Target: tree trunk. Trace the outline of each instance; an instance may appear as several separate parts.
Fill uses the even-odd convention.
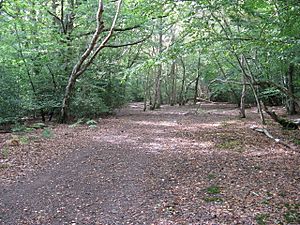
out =
[[[185,90],[184,91],[185,85],[186,75],[186,71],[185,64],[183,58],[180,58],[182,64],[183,72],[181,84],[181,88],[179,98],[179,105],[185,105],[185,98],[184,94]]]
[[[245,107],[245,101],[246,89],[246,85],[245,76],[242,72],[242,81],[243,85],[242,90],[240,102],[240,112],[241,118],[246,118]],[[241,59],[240,58],[242,66],[244,65],[242,56]]]
[[[249,65],[247,60],[245,56],[243,54],[243,59],[244,61],[249,74],[248,75],[243,66],[244,77],[248,80],[251,89],[252,89],[257,105],[258,112],[260,116],[262,124],[264,125],[266,124],[263,112],[261,103],[257,92],[258,92],[253,84],[255,80]]]
[[[146,111],[147,109],[147,104],[148,94],[147,96],[149,85],[149,73],[147,73],[146,78],[144,85],[144,106],[143,111]]]
[[[245,107],[245,103],[246,87],[245,82],[244,75],[242,75],[243,77],[243,84],[241,96],[240,103],[240,110],[241,118],[246,118]]]
[[[176,64],[174,60],[171,66],[170,76],[172,81],[171,94],[171,98],[170,105],[173,106],[176,104],[176,99],[177,101],[176,94],[176,71],[175,73]]]
[[[198,88],[200,80],[201,74],[200,70],[201,62],[201,56],[199,51],[198,61],[197,70],[197,76],[195,85],[194,94],[194,106],[197,102],[198,92]]]
[[[103,4],[102,0],[98,0],[98,8],[96,16],[97,26],[94,34],[90,43],[88,47],[79,59],[75,66],[74,66],[72,71],[69,77],[68,83],[66,87],[61,109],[61,116],[60,121],[63,123],[67,122],[69,115],[68,115],[71,98],[71,96],[75,86],[77,78],[83,74],[89,67],[93,62],[99,53],[105,46],[112,36],[120,10],[121,6],[122,0],[119,0],[117,4],[117,9],[111,26],[108,34],[104,38],[102,42],[97,46],[97,43],[102,32],[104,28],[104,25],[102,19],[103,11]]]
[[[161,61],[158,67],[157,74],[155,80],[155,86],[153,102],[152,107],[151,105],[150,109],[153,110],[160,108],[161,104],[161,84],[162,68],[162,64]],[[159,30],[159,47],[158,52],[160,56],[163,50],[163,37],[162,22],[162,18],[160,19]]]
[[[241,104],[240,106],[241,101],[240,97],[238,95],[235,91],[231,84],[229,83],[228,85],[231,92],[237,104],[237,108],[238,106],[240,109]],[[228,77],[225,72],[221,64],[215,56],[215,60],[220,70],[220,71],[225,79],[229,78]]]
[[[294,73],[295,67],[294,69],[294,64],[290,63],[288,68],[287,75],[287,79],[286,77],[287,83],[287,88],[290,93],[294,94],[294,86],[293,81]],[[288,96],[287,105],[287,111],[289,115],[294,115],[298,112],[296,112],[295,100],[293,98],[289,97]]]
[[[77,79],[76,74],[72,73],[69,78],[69,80],[67,86],[65,90],[65,94],[63,100],[61,111],[61,121],[62,123],[66,123],[69,119],[69,111],[72,93],[75,86],[76,80]]]

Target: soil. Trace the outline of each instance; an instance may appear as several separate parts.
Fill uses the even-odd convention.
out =
[[[142,112],[143,104],[135,103],[119,111],[115,117],[97,120],[97,126],[80,125],[74,126],[49,124],[47,128],[19,134],[0,134],[0,225],[43,224],[86,224],[90,225],[119,224],[159,224],[163,225],[184,224],[300,224],[299,208],[300,204],[300,156],[299,149],[300,131],[283,130],[268,118],[266,127],[276,138],[280,138],[293,147],[290,148],[275,142],[264,135],[253,130],[251,126],[259,126],[259,118],[255,108],[247,109],[247,119],[240,119],[238,111],[233,105],[216,103],[203,103],[199,106],[164,106],[159,110]],[[15,143],[6,141],[14,139]]]

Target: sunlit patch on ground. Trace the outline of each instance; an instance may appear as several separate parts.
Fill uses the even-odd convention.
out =
[[[153,121],[132,121],[133,124],[141,125],[158,126],[164,126],[169,127],[176,126],[178,125],[177,121],[170,121],[172,122],[166,121],[161,121],[157,122]]]
[[[228,104],[202,104],[196,114],[197,106],[176,107],[164,106],[160,110],[142,112],[142,104],[138,103],[121,110],[116,117],[99,120],[97,127],[92,129],[85,125],[74,128],[61,125],[53,129],[54,138],[48,139],[39,137],[15,148],[10,148],[5,162],[11,166],[0,168],[1,188],[5,194],[0,198],[0,212],[6,205],[5,214],[13,221],[22,221],[8,224],[19,224],[23,221],[33,224],[60,224],[59,219],[73,221],[79,224],[110,224],[118,221],[118,224],[214,224],[257,224],[257,221],[266,221],[266,224],[296,224],[297,211],[299,202],[300,178],[299,170],[300,158],[298,153],[287,148],[252,130],[251,126],[260,124],[256,110],[247,110],[247,119],[239,119],[238,109]],[[298,140],[300,134],[282,130],[268,121],[267,127],[273,135],[282,136],[287,140],[292,137]],[[15,180],[16,187],[10,184]],[[35,136],[42,135],[36,131]],[[26,182],[27,176],[31,182]]]

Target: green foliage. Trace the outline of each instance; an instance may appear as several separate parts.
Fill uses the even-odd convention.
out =
[[[300,49],[299,40],[300,27],[299,4],[295,1],[277,1],[251,0],[233,4],[229,1],[156,1],[142,0],[138,1],[126,0],[116,25],[117,28],[136,28],[116,32],[108,44],[113,46],[131,43],[151,35],[141,43],[120,48],[109,48],[103,50],[84,74],[78,78],[70,107],[71,118],[92,118],[112,112],[129,101],[153,100],[158,70],[161,66],[160,89],[162,103],[170,103],[171,97],[189,99],[194,97],[196,79],[199,73],[199,89],[202,97],[212,100],[239,103],[242,73],[239,62],[240,56],[244,55],[247,60],[246,72],[253,75],[254,81],[272,81],[284,87],[286,83],[285,78],[290,63],[295,64],[295,74],[299,73],[300,58],[299,53]],[[78,59],[84,51],[96,26],[95,15],[98,1],[76,1],[72,5],[68,0],[61,8],[60,1],[57,6],[48,2],[23,0],[25,1],[3,1],[0,15],[0,51],[6,53],[0,55],[0,124],[13,123],[24,117],[39,117],[43,114],[53,113],[57,117],[59,113],[69,76]],[[261,99],[281,105],[288,97],[275,87],[260,85],[256,86]],[[105,3],[104,23],[109,27],[115,12],[115,3],[109,1]],[[294,76],[295,95],[300,96],[300,76]],[[64,13],[64,23],[59,23],[49,12],[56,13],[59,18],[61,9]],[[246,102],[253,103],[254,99],[251,89],[247,88]],[[170,67],[175,62],[175,73],[171,76]]]
[[[7,163],[0,163],[0,170],[9,168],[11,166]]]
[[[210,194],[219,194],[221,191],[220,187],[218,186],[213,185],[213,186],[208,187],[206,190],[207,193]]]
[[[300,224],[300,204],[285,204],[286,210],[287,210],[284,215],[285,221],[289,224]]]
[[[31,128],[38,129],[45,128],[46,126],[46,124],[42,123],[35,123],[31,125]]]
[[[209,196],[211,197],[205,197],[204,200],[206,202],[219,202],[220,203],[224,201],[222,198],[213,196]]]
[[[267,220],[269,216],[268,214],[259,214],[255,216],[255,221],[256,219],[257,224],[262,225],[267,225]]]
[[[45,138],[53,138],[54,136],[54,134],[52,130],[48,128],[47,128],[43,130],[42,133],[42,137]]]
[[[19,132],[24,132],[28,131],[28,129],[24,124],[16,123],[12,128],[12,132],[18,133]]]
[[[92,120],[89,120],[85,123],[90,126],[93,125],[97,125],[97,122],[96,121],[91,119]]]
[[[295,142],[295,144],[300,146],[300,139],[295,138],[291,141],[293,141],[294,144]]]
[[[9,154],[9,149],[7,147],[3,147],[1,150],[2,155],[1,153],[2,157],[2,158],[7,159],[8,158],[10,153]]]
[[[79,119],[74,123],[69,126],[69,127],[74,128],[78,126],[79,125],[84,123],[84,119],[82,118]]]
[[[225,141],[217,145],[218,148],[226,150],[231,150],[240,152],[243,151],[242,144],[239,140],[225,140]]]
[[[208,175],[208,179],[211,180],[215,179],[216,177],[216,175],[211,173],[209,174]]]
[[[25,145],[29,143],[30,140],[28,136],[21,136],[19,137],[20,143],[21,144]]]

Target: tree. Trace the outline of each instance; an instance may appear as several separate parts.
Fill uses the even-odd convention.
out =
[[[68,84],[67,84],[63,100],[61,112],[61,121],[66,122],[68,118],[68,112],[72,93],[77,79],[87,70],[99,53],[105,46],[108,42],[111,37],[112,37],[118,16],[120,11],[122,0],[119,0],[117,4],[117,10],[110,29],[108,34],[98,46],[97,45],[100,35],[103,31],[104,27],[104,24],[102,20],[103,11],[103,1],[99,0],[98,9],[96,16],[97,25],[96,29],[89,46],[80,58],[77,63],[74,67],[69,77]]]

